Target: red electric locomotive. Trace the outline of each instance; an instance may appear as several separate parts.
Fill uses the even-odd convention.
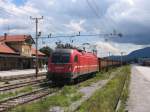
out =
[[[79,50],[75,48],[57,48],[52,54],[49,58],[48,65],[48,71],[47,78],[51,80],[56,82],[57,81],[67,81],[71,82],[73,80],[78,78],[79,76],[84,75],[93,74],[99,71],[99,67],[98,60],[96,53],[92,53],[86,52],[83,50]]]

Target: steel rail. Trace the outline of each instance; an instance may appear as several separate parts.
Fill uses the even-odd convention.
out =
[[[47,83],[45,82],[44,81],[45,78],[42,79],[32,80],[18,83],[13,84],[9,85],[5,85],[0,87],[0,92],[4,92],[10,90],[19,88],[31,85],[35,85],[38,84]]]
[[[56,88],[51,88],[45,87],[47,88],[41,88],[43,89],[36,90],[32,92],[27,93],[17,96],[10,98],[0,101],[0,112],[5,112],[19,105],[25,104],[39,99],[44,97],[48,95],[58,91],[60,89]]]

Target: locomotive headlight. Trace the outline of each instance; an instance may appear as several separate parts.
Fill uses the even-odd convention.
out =
[[[72,66],[70,64],[68,67],[69,72],[70,71],[72,71]]]
[[[48,71],[51,71],[51,68],[49,66]]]

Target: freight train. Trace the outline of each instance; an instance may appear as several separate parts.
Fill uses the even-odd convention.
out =
[[[96,52],[87,52],[83,50],[81,50],[74,48],[57,48],[51,55],[49,58],[48,63],[48,71],[47,78],[55,82],[63,81],[67,82],[71,82],[77,79],[81,76],[87,76],[92,75],[101,70],[107,68],[111,66],[116,66],[120,65],[120,62],[118,61],[113,61],[111,60],[98,58]]]

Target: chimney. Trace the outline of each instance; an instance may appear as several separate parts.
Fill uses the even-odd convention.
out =
[[[7,37],[7,33],[4,33],[4,39],[5,41]]]

